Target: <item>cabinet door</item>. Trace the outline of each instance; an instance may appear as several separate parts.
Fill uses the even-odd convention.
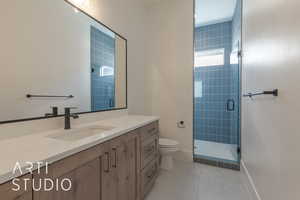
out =
[[[1,196],[0,199],[11,200],[32,200],[32,175],[26,175],[18,179],[20,180],[15,183],[18,184],[20,188],[20,190],[16,191],[11,190],[17,186],[13,185],[12,181],[4,184],[0,185],[0,192]],[[25,181],[26,179],[26,183]]]
[[[127,161],[126,165],[127,173],[125,185],[126,185],[127,197],[128,200],[138,200],[140,199],[139,188],[140,179],[139,172],[140,166],[139,168],[140,160],[140,154],[139,149],[140,151],[139,142],[139,138],[137,134],[133,134],[128,136],[128,139],[126,145],[126,154],[125,156]]]
[[[104,155],[102,159],[102,200],[138,200],[138,174],[139,170],[138,163],[138,147],[139,143],[137,134],[132,134],[128,134],[117,138],[108,143],[106,147]]]
[[[147,167],[143,169],[141,175],[141,193],[144,200],[146,196],[149,192],[150,192],[154,184],[157,177],[159,168],[158,159],[156,159],[154,160],[146,166]]]
[[[59,176],[56,176],[52,174],[45,175],[45,169],[43,169],[43,173],[35,176],[34,179],[34,184],[38,184],[34,187],[39,189],[40,179],[42,182],[42,187],[38,191],[34,192],[34,200],[80,200],[84,199],[93,200],[100,200],[100,158],[99,158],[84,164],[83,166],[82,166]],[[45,190],[46,184],[43,183],[44,179],[50,179],[55,182],[55,187],[49,191]],[[68,189],[70,185],[69,182],[63,180],[71,180],[71,185],[70,189]],[[49,170],[51,171],[51,166],[49,166]]]
[[[149,137],[141,143],[141,169],[143,169],[152,161],[158,157],[159,153],[159,147],[158,136],[156,135],[152,135],[154,136]]]
[[[118,200],[129,200],[128,197],[128,193],[127,186],[129,177],[128,168],[128,162],[129,162],[127,153],[128,155],[128,150],[126,142],[127,142],[125,137],[121,137],[112,147],[113,152],[114,152],[112,157],[114,163],[112,163],[113,167],[116,171],[116,180],[117,188],[116,186],[117,192]]]
[[[138,165],[138,138],[136,133],[134,132],[131,133],[127,134],[126,137],[123,137],[118,147],[117,152],[117,168],[118,184],[117,190],[118,196],[118,200],[137,200],[139,195],[138,192],[138,174],[139,170]]]
[[[45,167],[40,170],[36,170],[33,175],[33,190],[34,188],[33,197],[34,200],[80,200],[84,199],[93,200],[99,200],[100,198],[101,177],[100,173],[101,167],[101,158],[103,154],[101,145],[98,145],[91,148],[56,162],[49,165],[48,169]],[[49,182],[44,181],[49,179],[53,181],[55,187],[49,191]],[[72,181],[71,182],[71,189],[66,191],[62,188],[68,188],[68,180]]]
[[[52,200],[81,200],[85,199],[94,200],[99,200],[100,198],[100,160],[98,159],[88,163],[81,167],[59,178],[60,181],[65,178],[69,178],[72,182],[72,187],[70,192],[59,191],[57,192],[53,192],[53,196]]]

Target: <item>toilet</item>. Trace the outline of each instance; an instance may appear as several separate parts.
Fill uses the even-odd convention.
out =
[[[161,168],[167,170],[171,170],[173,167],[173,154],[179,150],[179,143],[176,141],[170,139],[164,138],[160,138],[159,141],[159,147],[162,158],[161,159]]]

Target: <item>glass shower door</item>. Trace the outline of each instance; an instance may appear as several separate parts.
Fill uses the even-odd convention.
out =
[[[228,29],[227,33],[223,32],[224,42],[215,48],[207,48],[203,45],[196,49],[195,57],[194,80],[194,156],[196,160],[202,159],[211,160],[219,162],[232,163],[239,163],[240,159],[240,101],[240,84],[239,43],[233,47],[230,35],[231,33],[230,22],[211,26],[198,28],[196,35],[200,40],[204,40],[201,36],[212,29],[219,31]],[[205,44],[206,41],[199,41]],[[209,42],[212,39],[208,37]]]
[[[194,153],[196,158],[199,158],[213,160],[235,162],[239,162],[240,143],[239,130],[239,112],[240,108],[239,91],[239,69],[238,64],[224,66],[200,67],[195,69],[195,81],[194,85],[195,91],[194,104]]]
[[[239,105],[233,107],[233,112],[231,112],[230,116],[231,126],[231,130],[232,134],[234,137],[232,139],[232,143],[236,145],[236,158],[238,162],[240,161],[241,157],[241,148],[240,127],[240,106],[241,98],[240,93],[241,87],[240,89],[241,63],[241,51],[240,42],[238,39],[235,46],[233,46],[232,52],[230,58],[230,63],[232,76],[231,80],[232,82],[230,92],[230,97],[234,105]]]
[[[194,160],[203,163],[227,167],[234,169],[239,169],[241,155],[240,118],[240,77],[241,59],[240,54],[241,44],[242,0],[236,0],[232,6],[234,10],[233,15],[230,19],[223,19],[220,10],[225,9],[221,5],[217,3],[209,9],[204,9],[208,1],[199,0],[195,2],[195,18],[194,41],[195,52],[194,69]],[[207,21],[207,17],[213,14],[216,19],[222,19],[224,20]],[[221,0],[220,2],[226,2]]]

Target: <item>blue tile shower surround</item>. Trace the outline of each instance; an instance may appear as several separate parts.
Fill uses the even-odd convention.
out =
[[[106,110],[114,107],[115,87],[115,81],[114,76],[100,76],[100,71],[102,66],[106,66],[114,68],[115,64],[115,39],[112,37],[102,32],[95,27],[91,26],[91,67],[93,71],[91,75],[91,94],[92,98],[91,103],[92,111]]]
[[[238,77],[238,68],[233,65],[230,65],[230,56],[232,49],[232,22],[225,22],[217,24],[200,27],[195,29],[195,47],[196,51],[201,51],[224,48],[224,65],[220,66],[198,67],[195,68],[194,80],[202,83],[202,97],[195,98],[194,126],[195,139],[216,142],[231,144],[237,144],[238,138],[236,129],[234,129],[237,123],[235,116],[239,116],[236,108],[234,112],[226,111],[226,104],[228,99],[232,99],[236,100],[235,96],[235,92],[238,91],[239,86],[235,84]],[[239,105],[234,106],[238,107]]]

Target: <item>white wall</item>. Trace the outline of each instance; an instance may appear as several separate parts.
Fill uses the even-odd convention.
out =
[[[0,84],[3,87],[0,108],[0,121],[37,117],[43,116],[47,112],[51,112],[50,106],[58,106],[62,108],[66,106],[75,106],[79,108],[78,112],[85,112],[91,110],[90,99],[90,24],[94,24],[92,20],[80,13],[76,14],[70,6],[63,1],[58,0],[48,1],[29,0],[25,1],[12,0],[2,2],[2,15],[0,22],[2,28],[0,40],[1,45],[0,52],[1,57],[0,62],[1,75]],[[26,94],[70,95],[75,95],[73,99],[38,99],[30,100],[26,98]],[[40,17],[44,15],[48,17]]]
[[[148,1],[147,6],[147,23],[146,66],[146,108],[148,114],[160,116],[160,130],[162,136],[171,138],[179,141],[181,150],[187,153],[188,157],[192,158],[193,115],[193,0],[165,0],[161,1]],[[177,122],[183,120],[186,124],[186,129],[178,129]]]
[[[300,147],[299,120],[300,106],[299,102],[300,96],[299,90],[300,64],[300,46],[299,41],[300,29],[299,12],[300,2],[296,0],[244,0],[243,38],[244,51],[243,70],[243,93],[278,88],[279,92],[279,98],[265,97],[256,98],[252,101],[244,98],[242,102],[242,139],[243,159],[253,180],[257,190],[262,200],[292,200],[300,198],[300,194],[299,185],[300,175],[299,171],[300,167]]]
[[[116,64],[115,71],[115,106],[118,107],[125,107],[127,102],[126,95],[126,68],[123,66],[126,66],[126,41],[118,36],[116,34],[115,47],[116,45],[115,54],[115,66]]]

